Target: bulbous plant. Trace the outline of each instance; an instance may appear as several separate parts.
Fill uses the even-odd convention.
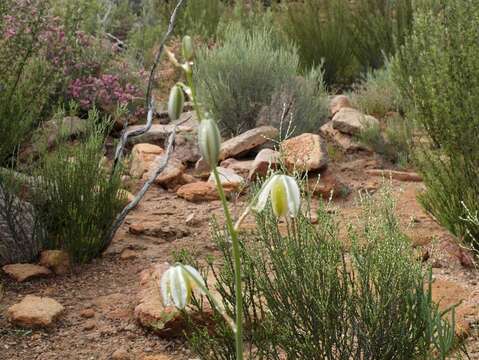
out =
[[[194,63],[194,50],[191,38],[187,35],[182,42],[182,52],[185,62],[181,65],[173,54],[167,50],[167,54],[172,63],[184,71],[187,84],[179,82],[173,88],[171,92],[168,107],[172,121],[178,118],[183,106],[183,91],[193,103],[199,121],[198,132],[198,139],[201,155],[212,171],[225,216],[227,230],[231,240],[235,282],[235,321],[228,321],[235,335],[236,360],[243,360],[243,303],[240,244],[238,236],[238,231],[242,222],[253,207],[248,206],[235,224],[232,217],[217,167],[219,156],[221,140],[219,128],[216,122],[202,107],[196,97],[196,90],[192,75],[192,67]],[[193,282],[201,289],[204,294],[213,299],[213,303],[219,312],[228,320],[225,311],[209,292],[206,287],[204,281],[196,270],[191,267],[187,268],[181,264],[171,268],[164,274],[160,284],[165,304],[169,304],[171,299],[178,308],[183,309],[189,303]],[[294,178],[284,175],[273,175],[265,184],[257,199],[253,200],[257,203],[254,209],[260,211],[264,208],[270,196],[276,217],[284,216],[295,217],[299,211],[300,203],[300,193],[299,188]]]

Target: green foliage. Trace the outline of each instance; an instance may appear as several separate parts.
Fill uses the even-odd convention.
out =
[[[372,125],[367,127],[358,134],[358,140],[365,145],[369,147],[375,152],[383,156],[388,160],[405,167],[410,161],[410,139],[412,131],[408,128],[408,124],[401,116],[397,115],[386,119],[383,124],[383,130],[380,125]]]
[[[444,359],[455,344],[454,327],[454,310],[452,310],[452,324],[445,320],[431,296],[431,279],[415,260],[409,239],[403,235],[395,218],[390,194],[386,190],[379,199],[363,198],[363,215],[359,224],[349,231],[350,250],[346,253],[346,245],[339,240],[338,227],[334,218],[321,206],[318,211],[318,226],[312,225],[307,216],[302,215],[287,223],[287,233],[283,234],[271,209],[256,216],[257,232],[242,235],[242,264],[244,264],[243,291],[245,295],[245,343],[249,345],[247,359],[254,359],[405,359]],[[231,331],[219,314],[215,314],[214,326],[204,327],[192,324],[189,341],[194,351],[204,359],[234,359],[234,343]],[[220,264],[210,264],[208,271],[212,271],[217,284],[208,286],[222,298],[224,308],[232,316],[234,307],[233,271],[228,238],[223,229],[214,225],[212,233],[225,260]],[[194,306],[198,309],[209,308],[202,299],[195,299]]]
[[[195,74],[201,100],[217,120],[221,129],[225,135],[234,135],[255,127],[258,114],[262,107],[270,104],[271,98],[275,91],[283,84],[296,75],[298,64],[298,56],[293,48],[286,49],[277,44],[271,30],[264,29],[250,33],[239,25],[235,24],[226,31],[224,44],[213,49],[203,48],[198,51],[197,58],[197,70]]]
[[[325,83],[329,85],[350,83],[357,74],[358,68],[355,57],[351,54],[353,46],[352,38],[349,29],[350,16],[347,4],[342,0],[306,0],[302,2],[293,2],[288,4],[284,24],[284,29],[290,40],[298,47],[301,63],[304,69],[308,69],[316,67],[323,63]]]
[[[402,109],[400,96],[398,87],[394,81],[392,74],[392,67],[391,62],[386,60],[385,66],[379,69],[370,71],[367,72],[362,82],[354,87],[354,91],[352,94],[352,101],[354,105],[364,113],[373,115],[383,119],[387,113],[393,111],[398,112]]]
[[[410,121],[418,125],[420,131],[415,142],[417,166],[423,177],[427,190],[420,197],[421,204],[442,224],[455,235],[479,250],[479,227],[473,223],[461,221],[466,215],[466,207],[473,213],[479,209],[479,146],[479,116],[477,104],[479,103],[479,58],[475,55],[479,50],[477,39],[476,25],[479,18],[479,5],[476,1],[437,0],[433,11],[430,6],[425,6],[416,14],[412,34],[399,54],[397,63],[394,67],[395,78],[405,101],[407,116]]]
[[[100,121],[97,111],[92,110],[89,114],[88,124],[89,128],[88,134],[78,145],[59,144],[57,150],[51,154],[46,154],[38,167],[37,176],[40,180],[35,192],[33,203],[42,225],[46,231],[46,235],[43,240],[43,247],[47,249],[62,249],[67,251],[75,262],[84,263],[101,254],[107,244],[106,236],[114,220],[122,207],[122,201],[119,197],[120,182],[120,172],[116,173],[110,178],[107,170],[101,164],[105,134],[108,130],[105,121]]]

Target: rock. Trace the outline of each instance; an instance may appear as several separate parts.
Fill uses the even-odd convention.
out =
[[[313,194],[321,196],[326,202],[330,199],[334,199],[343,197],[347,196],[350,192],[349,188],[344,184],[330,171],[326,170],[317,177],[309,177],[308,181],[309,189]]]
[[[93,309],[89,308],[85,309],[80,312],[80,315],[82,318],[89,319],[93,318],[95,315],[95,311]]]
[[[2,268],[4,272],[17,281],[20,282],[26,281],[35,278],[43,277],[48,276],[52,273],[47,267],[31,264],[9,264],[11,265],[6,265]]]
[[[52,270],[55,274],[59,275],[63,275],[67,273],[70,269],[70,260],[69,255],[65,251],[57,250],[46,250],[41,252],[40,257],[39,264],[48,268]]]
[[[331,120],[323,125],[320,129],[320,134],[330,141],[335,145],[340,148],[345,152],[349,153],[354,152],[361,150],[371,150],[364,145],[354,140],[351,136],[344,134],[337,130],[333,128],[333,124]]]
[[[328,157],[325,144],[318,134],[305,133],[296,137],[282,141],[281,148],[284,153],[286,167],[300,171],[308,171],[319,170],[328,165]]]
[[[159,146],[146,143],[142,143],[134,146],[131,153],[130,172],[131,176],[138,178],[142,178],[145,172],[149,170],[156,157],[162,155],[165,151]]]
[[[111,358],[113,360],[130,360],[131,358],[127,350],[121,348],[116,350],[112,353]]]
[[[401,181],[416,182],[422,182],[422,178],[419,174],[412,172],[407,172],[391,170],[375,169],[368,169],[364,171],[369,175],[374,176],[378,176],[383,177],[387,179],[393,179]]]
[[[87,320],[83,326],[83,330],[90,331],[88,330],[92,330],[97,327],[96,321],[92,320],[89,320],[88,322]]]
[[[244,178],[238,175],[234,170],[227,168],[217,167],[217,172],[218,170],[220,180],[223,187],[228,188],[232,190],[238,190],[245,182]],[[216,185],[216,181],[214,176],[215,175],[211,174],[208,180],[208,182],[212,183]]]
[[[196,182],[187,184],[180,187],[177,191],[178,196],[192,202],[210,201],[219,199],[215,184],[210,182]],[[227,191],[227,189],[224,190]]]
[[[352,106],[348,96],[344,95],[335,95],[330,101],[330,106],[329,104],[330,114],[333,116],[339,111],[343,108],[352,108]]]
[[[253,165],[254,160],[237,160],[233,158],[229,158],[227,159],[222,161],[220,164],[221,167],[231,169],[244,178],[248,178],[250,172]]]
[[[179,161],[187,163],[194,163],[199,160],[201,156],[198,145],[196,133],[185,133],[179,134],[175,137],[174,149],[171,157]]]
[[[161,276],[169,267],[168,263],[154,265],[140,274],[140,283],[139,302],[134,311],[134,316],[140,325],[151,330],[160,336],[166,338],[170,338],[183,335],[186,324],[180,310],[173,306],[164,306],[158,288],[158,283]],[[209,319],[204,318],[208,314],[207,310],[204,314],[196,314],[190,313],[195,321],[205,322]],[[186,311],[192,312],[191,308]]]
[[[157,355],[152,355],[146,356],[140,359],[143,360],[172,360],[172,358],[166,355],[159,354]]]
[[[31,295],[27,295],[21,302],[10,307],[7,312],[7,315],[10,321],[15,325],[27,328],[46,327],[52,326],[64,310],[63,306],[53,299],[44,297],[40,297]]]
[[[138,257],[138,253],[136,251],[126,248],[128,249],[125,249],[121,252],[120,257],[121,260],[130,260]]]
[[[84,134],[87,130],[86,121],[75,116],[66,116],[61,121],[55,120],[51,120],[44,123],[40,131],[42,136],[46,136],[47,140],[47,147],[50,149],[54,147],[58,142],[61,137],[69,139],[73,138],[79,135]],[[35,149],[38,147],[34,145]]]
[[[243,154],[258,147],[272,139],[276,139],[279,133],[277,129],[271,126],[262,126],[247,131],[222,143],[220,151],[219,160],[224,160],[228,158],[238,156]]]
[[[186,168],[183,163],[175,159],[170,159],[167,164],[166,168],[158,175],[154,181],[155,184],[165,187],[170,188],[183,184],[183,179],[182,175]],[[155,170],[160,164],[164,160],[165,154],[155,158],[150,167],[150,169],[144,177],[145,180],[149,178],[153,175]]]
[[[251,181],[255,180],[259,177],[265,177],[270,169],[275,169],[279,163],[280,157],[280,152],[270,149],[262,149],[256,156],[252,164],[251,169],[248,175],[248,179]]]
[[[333,128],[343,133],[350,135],[357,135],[363,130],[370,126],[379,126],[379,121],[375,118],[371,116],[363,114],[359,111],[355,109],[351,108],[343,108],[337,112],[332,119],[332,124]]]
[[[174,124],[163,125],[161,124],[153,124],[148,132],[144,134],[134,137],[128,139],[129,143],[132,144],[146,143],[159,145],[163,146],[165,141],[170,135],[174,128]],[[176,130],[177,135],[182,135],[190,133],[194,136],[195,132],[195,128],[187,126],[179,125]],[[127,128],[127,132],[133,131],[144,128],[144,125],[134,125]]]
[[[143,224],[139,223],[134,223],[129,226],[129,232],[134,235],[139,235],[144,234],[146,230]]]

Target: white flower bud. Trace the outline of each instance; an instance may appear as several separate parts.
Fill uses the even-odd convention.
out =
[[[188,304],[191,298],[192,291],[197,288],[200,289],[205,287],[205,281],[198,271],[194,268],[188,265],[177,265],[169,268],[162,276],[160,282],[160,287],[163,304],[166,306],[170,306],[174,305],[180,309],[184,309]]]
[[[265,182],[260,191],[255,209],[259,211],[263,210],[269,197],[271,196],[271,201],[274,214],[278,217],[287,216],[292,218],[296,217],[299,211],[301,202],[300,191],[295,179],[292,177],[285,175],[274,175]]]
[[[168,112],[169,116],[172,121],[177,120],[180,116],[183,110],[185,99],[183,92],[183,91],[179,85],[174,85],[176,86],[173,86],[170,92],[169,100],[168,105]]]
[[[219,155],[220,150],[221,140],[220,132],[216,123],[216,121],[210,118],[206,118],[200,122],[198,129],[198,140],[201,154],[203,158],[207,163],[212,170],[217,166]]]
[[[183,58],[187,61],[192,61],[194,57],[195,53],[192,38],[188,35],[183,37],[182,42],[182,52]]]

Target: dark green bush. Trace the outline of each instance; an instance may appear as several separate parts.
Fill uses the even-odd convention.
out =
[[[290,40],[298,47],[302,68],[307,69],[317,67],[323,63],[325,83],[329,85],[349,84],[358,73],[358,65],[352,51],[354,44],[349,30],[350,16],[347,2],[341,0],[306,0],[302,2],[292,2],[288,4],[284,21],[284,29]]]
[[[100,122],[97,111],[91,110],[89,116],[89,131],[85,138],[81,139],[80,143],[72,146],[67,143],[60,144],[55,152],[45,155],[38,167],[37,176],[39,182],[35,192],[33,204],[40,221],[46,232],[42,246],[46,249],[65,249],[76,263],[84,263],[101,254],[108,243],[107,235],[114,220],[122,207],[122,201],[119,197],[120,182],[120,173],[116,172],[110,179],[108,170],[101,165],[105,135],[108,130],[104,120]]]
[[[408,120],[418,125],[420,131],[415,141],[417,167],[423,176],[427,189],[420,197],[421,203],[437,220],[456,236],[478,249],[479,228],[475,223],[461,221],[466,215],[466,207],[473,213],[479,209],[479,108],[479,58],[475,55],[479,50],[476,27],[479,16],[479,5],[476,1],[437,0],[433,11],[430,6],[422,8],[415,18],[412,34],[399,54],[397,63],[394,69],[395,77],[405,102]]]
[[[242,234],[243,251],[246,327],[245,341],[248,346],[247,359],[405,359],[444,359],[455,344],[454,325],[445,320],[431,298],[431,279],[415,259],[409,239],[403,235],[395,218],[390,193],[384,192],[379,199],[363,198],[363,215],[359,224],[349,231],[349,244],[340,242],[337,223],[322,206],[318,211],[318,226],[313,226],[305,215],[287,223],[287,235],[283,234],[276,218],[271,210],[256,216],[257,230],[252,234]],[[189,339],[193,349],[205,359],[234,359],[234,336],[218,313],[213,327],[192,326]],[[210,265],[208,270],[213,271],[217,284],[209,286],[217,290],[228,313],[234,315],[231,250],[224,230],[214,225],[213,234],[226,261]],[[201,299],[196,299],[194,306],[202,309]]]

